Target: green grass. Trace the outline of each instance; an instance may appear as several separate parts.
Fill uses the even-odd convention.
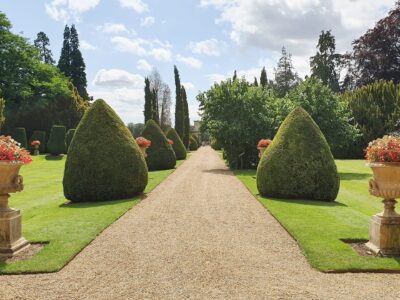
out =
[[[383,205],[380,199],[369,195],[368,188],[368,181],[371,177],[371,170],[365,166],[365,161],[359,160],[337,160],[336,163],[340,174],[341,184],[339,195],[335,202],[324,202],[305,200],[287,200],[266,198],[259,195],[256,187],[255,170],[238,170],[234,172],[244,184],[297,241],[311,266],[323,272],[345,272],[400,271],[400,258],[385,258],[360,256],[347,244],[340,239],[368,240],[369,223],[371,216],[383,210]]]
[[[25,190],[19,193],[12,194],[10,201],[10,206],[21,210],[23,218],[23,236],[31,242],[49,242],[44,248],[30,260],[8,263],[0,263],[0,274],[23,273],[52,272],[58,271],[64,266],[102,231],[127,211],[137,204],[140,200],[140,196],[129,199],[103,202],[67,204],[67,200],[63,197],[62,181],[65,159],[57,160],[46,160],[45,156],[35,156],[31,165],[22,167],[21,174],[24,178]],[[174,170],[159,171],[149,172],[149,182],[145,192],[150,192]],[[177,161],[177,167],[184,162]]]

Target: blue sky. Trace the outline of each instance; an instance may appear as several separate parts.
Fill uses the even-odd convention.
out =
[[[261,67],[265,65],[269,78],[273,78],[273,71],[283,45],[292,53],[295,68],[302,77],[309,73],[309,56],[315,54],[315,47],[320,31],[331,29],[337,40],[337,47],[340,53],[351,49],[351,41],[358,37],[385,15],[394,4],[393,0],[228,0],[56,0],[2,0],[0,10],[6,13],[13,25],[13,31],[33,40],[39,31],[43,31],[49,36],[54,57],[58,61],[62,40],[64,24],[75,24],[78,30],[86,66],[89,93],[96,98],[104,98],[119,114],[125,122],[143,122],[143,79],[149,72],[155,66],[174,94],[173,64],[177,64],[183,83],[188,91],[191,120],[198,120],[196,96],[199,90],[205,90],[214,82],[232,75],[234,69],[252,81],[259,75]]]

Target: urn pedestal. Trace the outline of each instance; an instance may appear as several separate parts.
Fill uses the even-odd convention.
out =
[[[146,154],[147,147],[139,147],[141,151],[142,152],[144,157],[146,158],[147,156],[147,152]]]
[[[8,200],[10,196],[9,193],[15,192],[23,190],[23,181],[22,176],[18,175],[19,170],[23,163],[16,163],[0,162],[0,257],[11,257],[31,245],[22,237],[21,228],[21,216],[20,211],[9,207]]]
[[[268,147],[257,147],[258,151],[259,151],[259,155],[258,155],[260,159],[261,159],[261,158],[263,154],[267,148]]]
[[[365,245],[377,254],[384,256],[400,256],[400,215],[395,212],[396,199],[400,196],[400,163],[370,163],[369,165],[373,171],[374,178],[370,180],[369,189],[370,194],[383,199],[384,211],[373,216],[370,221],[369,242]]]

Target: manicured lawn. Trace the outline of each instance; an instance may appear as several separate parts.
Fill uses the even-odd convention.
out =
[[[62,181],[65,159],[59,160],[46,160],[44,156],[33,157],[33,164],[22,167],[21,172],[24,178],[25,188],[23,192],[11,195],[10,206],[21,209],[23,218],[23,236],[31,242],[50,242],[35,256],[29,260],[6,264],[0,262],[0,273],[22,273],[51,272],[58,271],[99,234],[103,230],[140,201],[140,196],[130,199],[106,202],[67,204],[62,192]],[[149,183],[145,192],[150,192],[174,170],[149,172]],[[178,161],[177,166],[184,162]]]
[[[360,256],[348,245],[341,241],[341,239],[357,239],[368,240],[369,221],[372,215],[383,210],[383,206],[380,199],[370,196],[368,192],[368,181],[372,175],[369,168],[365,166],[365,161],[359,160],[336,160],[340,174],[341,182],[340,192],[336,202],[330,203],[305,200],[285,200],[265,198],[258,195],[255,178],[256,170],[238,170],[234,172],[255,196],[287,230],[298,242],[305,256],[313,267],[324,272],[367,271],[400,271],[400,258],[384,258]]]

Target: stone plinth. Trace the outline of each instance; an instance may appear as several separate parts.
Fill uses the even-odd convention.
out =
[[[29,242],[25,240],[22,236],[21,229],[21,216],[20,211],[10,208],[0,207],[0,257],[10,257],[30,246]],[[0,195],[1,198],[8,197],[8,195]]]
[[[385,216],[383,213],[372,216],[370,224],[369,241],[366,245],[373,251],[378,254],[385,256],[400,256],[400,215]]]

